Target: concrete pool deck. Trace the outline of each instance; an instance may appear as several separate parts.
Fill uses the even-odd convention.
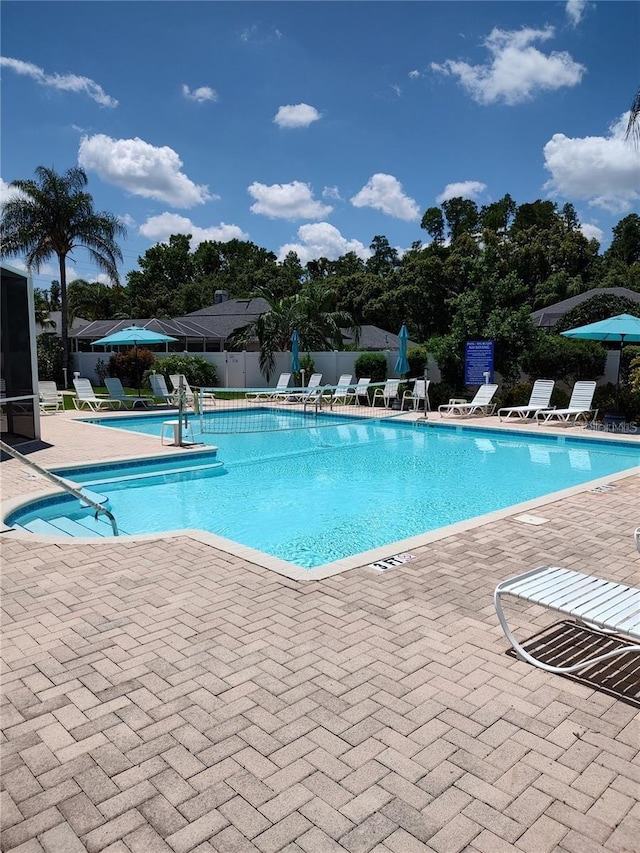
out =
[[[517,512],[412,548],[413,560],[381,574],[365,564],[316,582],[290,579],[189,535],[143,540],[92,540],[91,544],[2,535],[3,680],[2,849],[30,853],[72,853],[76,851],[205,853],[362,851],[459,853],[636,851],[640,834],[640,711],[597,690],[535,669],[508,656],[491,601],[497,582],[547,561],[638,586],[640,559],[630,535],[640,521],[639,477],[608,478],[615,487],[594,492],[588,487],[560,499],[547,499],[535,511],[546,523],[533,525],[516,521]],[[101,429],[75,423],[77,412],[43,417],[43,441],[51,445],[28,455],[44,466],[160,453],[158,438]],[[3,500],[36,494],[44,485],[11,459],[1,465]],[[523,638],[558,619],[538,608],[514,607],[514,622]],[[580,430],[551,427],[550,434],[582,434]]]

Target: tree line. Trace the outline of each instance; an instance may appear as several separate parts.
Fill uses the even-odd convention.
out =
[[[164,318],[184,315],[214,303],[216,290],[225,290],[230,298],[261,296],[268,300],[270,316],[256,327],[244,328],[234,338],[239,347],[255,334],[265,350],[286,345],[292,330],[299,327],[302,349],[340,348],[340,329],[372,324],[394,332],[405,322],[412,340],[427,343],[450,378],[460,375],[464,340],[486,338],[495,340],[496,366],[507,381],[515,381],[527,352],[534,350],[540,333],[530,320],[532,311],[594,288],[624,287],[640,292],[640,216],[632,212],[615,225],[609,249],[601,253],[598,241],[583,235],[574,206],[543,200],[519,204],[508,194],[492,204],[480,206],[470,199],[454,198],[426,210],[420,224],[426,236],[401,253],[382,235],[373,236],[368,259],[350,252],[335,260],[320,258],[303,264],[293,251],[279,262],[274,253],[249,241],[205,241],[192,250],[189,235],[172,235],[167,242],[154,245],[138,258],[138,269],[128,272],[124,285],[118,279],[116,262],[122,257],[116,239],[126,234],[123,224],[110,214],[94,212],[83,170],[75,168],[62,175],[39,166],[35,181],[13,181],[24,195],[4,204],[2,221],[3,255],[23,253],[33,266],[55,253],[60,261],[60,282],[36,296],[39,314],[60,307],[63,314],[63,343],[70,318],[77,315],[89,319]],[[84,245],[111,280],[111,285],[76,280],[66,285],[63,261],[74,246]],[[606,316],[619,312],[610,299],[597,309]],[[615,306],[638,314],[637,303],[617,300]]]

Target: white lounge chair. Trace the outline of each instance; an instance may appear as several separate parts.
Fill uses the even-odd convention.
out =
[[[347,404],[354,402],[358,405],[361,398],[365,398],[367,406],[372,404],[369,396],[369,386],[371,382],[371,378],[360,378],[347,396]]]
[[[339,378],[336,386],[330,393],[330,402],[331,406],[341,403],[346,406],[352,382],[352,374],[342,374]]]
[[[120,409],[122,405],[121,400],[105,397],[101,397],[97,396],[89,379],[85,378],[74,378],[73,382],[76,393],[76,397],[73,398],[75,408],[79,410],[86,408],[92,411],[99,411],[105,408],[110,409]]]
[[[402,406],[403,410],[406,401],[412,402],[414,411],[424,408],[425,413],[430,410],[430,404],[428,392],[430,380],[416,379],[412,389],[405,390],[402,397]]]
[[[548,672],[561,674],[575,672],[621,654],[640,652],[640,645],[622,646],[606,653],[571,665],[553,666],[540,661],[528,652],[518,643],[510,629],[502,607],[502,598],[509,596],[534,604],[541,605],[570,617],[587,626],[609,633],[623,634],[640,641],[640,590],[618,583],[601,579],[568,569],[551,566],[542,566],[500,583],[494,591],[494,602],[500,625],[518,657]]]
[[[56,412],[64,410],[64,396],[57,388],[56,383],[52,381],[38,381],[39,405],[41,412],[46,413]]]
[[[292,392],[278,392],[277,397],[274,394],[274,399],[283,399],[289,402],[308,402],[317,398],[322,395],[322,389],[321,385],[322,377],[322,373],[313,373],[310,377],[307,386],[298,391]]]
[[[180,380],[182,377],[182,384],[186,399],[187,405],[191,405],[196,406],[196,397],[199,401],[201,397],[203,402],[210,401],[214,404],[216,399],[215,394],[209,391],[198,391],[194,392],[191,387],[184,374],[179,374],[175,375],[170,375],[170,379],[175,393],[178,396],[180,387]]]
[[[281,373],[276,384],[275,388],[268,388],[263,391],[253,392],[248,392],[244,395],[246,399],[259,400],[269,400],[279,396],[280,392],[288,387],[291,377],[291,373]]]
[[[449,403],[440,405],[438,409],[441,416],[452,416],[469,417],[477,414],[484,415],[489,415],[493,413],[495,406],[491,401],[498,388],[498,384],[484,384],[479,387],[472,401],[469,402],[461,399],[450,399]]]
[[[372,402],[372,406],[376,406],[376,399],[382,399],[384,407],[390,408],[394,400],[398,399],[400,380],[398,379],[392,379],[386,381],[383,387],[376,387],[374,391]]]
[[[528,404],[524,405],[502,408],[498,410],[498,414],[500,421],[509,419],[514,414],[518,419],[526,419],[534,417],[540,411],[549,409],[550,400],[555,384],[554,380],[539,380],[535,381],[533,386]]]
[[[112,399],[120,400],[125,407],[129,406],[134,409],[138,405],[144,408],[154,405],[154,400],[148,396],[139,396],[127,395],[119,378],[105,378],[105,385],[109,394]]]
[[[575,423],[581,420],[587,421],[592,412],[595,418],[597,411],[591,408],[596,386],[596,381],[580,381],[575,383],[568,406],[563,409],[553,409],[539,410],[535,416],[537,424],[548,423],[554,420],[564,424]]]
[[[150,374],[149,379],[153,394],[155,398],[159,398],[169,405],[173,406],[177,405],[177,395],[174,393],[169,391],[167,387],[165,377],[161,374]]]

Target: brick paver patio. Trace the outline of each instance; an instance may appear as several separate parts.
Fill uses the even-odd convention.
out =
[[[630,476],[604,492],[587,491],[546,505],[537,512],[549,521],[536,527],[505,518],[412,550],[417,559],[382,574],[364,566],[318,582],[295,582],[187,536],[155,541],[101,540],[92,545],[43,543],[3,533],[3,634],[2,849],[25,853],[196,853],[332,853],[480,852],[631,853],[640,849],[640,713],[633,707],[572,681],[548,674],[510,658],[491,601],[497,581],[547,561],[638,585],[640,563],[630,535],[639,522],[640,483]],[[102,431],[99,449],[91,429],[54,415],[43,422],[44,438],[54,444],[31,457],[43,463],[158,452],[157,440]],[[2,462],[3,498],[40,488],[15,461]],[[554,619],[539,608],[515,607],[513,621],[525,637]]]

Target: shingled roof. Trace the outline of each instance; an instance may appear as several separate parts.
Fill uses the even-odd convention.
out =
[[[640,303],[640,293],[623,287],[611,287],[609,288],[595,288],[533,312],[531,317],[535,325],[542,328],[550,328],[570,310],[595,296],[602,295],[624,297]]]

